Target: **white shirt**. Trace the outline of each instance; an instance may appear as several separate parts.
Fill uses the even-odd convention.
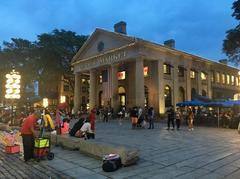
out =
[[[92,125],[88,122],[85,122],[81,128],[80,130],[83,132],[87,132],[92,133],[91,126]]]

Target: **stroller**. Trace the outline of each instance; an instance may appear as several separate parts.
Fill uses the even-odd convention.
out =
[[[40,133],[38,138],[35,139],[34,144],[34,157],[35,157],[38,162],[39,160],[47,158],[49,160],[53,160],[54,158],[54,154],[55,153],[51,152],[51,132],[49,132],[49,135],[45,135],[44,137],[44,130],[43,119],[41,119]]]

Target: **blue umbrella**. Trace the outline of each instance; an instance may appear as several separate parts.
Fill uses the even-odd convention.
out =
[[[176,104],[176,106],[182,107],[187,106],[204,106],[205,104],[206,103],[198,100],[193,100],[191,101],[187,101],[181,102]]]

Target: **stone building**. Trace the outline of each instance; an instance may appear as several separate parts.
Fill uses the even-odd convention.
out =
[[[75,111],[79,108],[82,102],[81,96],[82,74],[88,75],[90,79],[89,100],[90,108],[109,105],[117,110],[122,106],[129,108],[135,106],[153,106],[155,110],[160,113],[164,113],[167,106],[172,105],[185,100],[191,100],[196,94],[213,98],[233,98],[234,94],[239,93],[240,89],[239,74],[239,70],[235,68],[175,49],[175,40],[171,40],[165,41],[163,45],[158,44],[134,37],[128,36],[126,30],[126,23],[122,21],[114,25],[114,32],[110,32],[102,29],[96,29],[74,57],[72,61],[74,68],[75,79],[74,102]]]

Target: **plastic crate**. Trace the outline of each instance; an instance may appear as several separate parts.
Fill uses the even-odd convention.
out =
[[[5,148],[5,152],[9,154],[13,154],[21,152],[20,151],[20,145],[15,145],[13,146],[6,146]]]
[[[49,147],[49,139],[43,138],[37,138],[36,140],[35,138],[34,147],[37,148],[44,148]]]
[[[34,156],[37,158],[39,158],[47,156],[50,150],[48,149],[50,148],[34,148]]]

